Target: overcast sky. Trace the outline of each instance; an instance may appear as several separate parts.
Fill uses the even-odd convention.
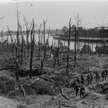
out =
[[[85,26],[87,27],[91,27],[98,26],[93,23],[97,23],[101,25],[102,25],[102,19],[104,23],[104,24],[108,23],[108,2],[107,0],[105,1],[98,0],[94,1],[83,0],[79,1],[80,0],[74,1],[75,0],[64,1],[66,0],[60,1],[54,1],[56,0],[50,1],[44,1],[46,0],[37,1],[33,0],[35,1],[30,0],[32,1],[15,2],[10,2],[0,3],[0,16],[1,18],[4,14],[5,16],[5,18],[1,20],[0,21],[0,27],[1,25],[5,30],[8,24],[11,30],[16,30],[17,24],[16,16],[17,4],[18,4],[19,11],[21,12],[20,19],[21,24],[24,24],[23,17],[22,18],[23,14],[28,21],[29,22],[34,18],[36,24],[39,25],[44,21],[42,20],[48,20],[46,24],[46,27],[49,28],[49,27],[53,29],[59,28],[57,29],[59,29],[66,25],[67,27],[68,25],[68,23],[71,16],[72,20],[72,24],[76,24],[75,19],[75,17],[78,13],[82,21],[82,25],[84,25],[87,23],[92,22],[89,24]],[[1,27],[0,28],[1,30]]]

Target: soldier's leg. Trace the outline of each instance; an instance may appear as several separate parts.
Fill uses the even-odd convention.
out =
[[[76,97],[78,94],[78,88],[76,88]]]
[[[80,98],[82,98],[82,94],[80,90]]]

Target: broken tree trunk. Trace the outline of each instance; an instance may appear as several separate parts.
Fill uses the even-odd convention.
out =
[[[17,33],[16,40],[17,38],[16,49],[16,79],[18,82],[19,78],[18,74],[19,64],[19,24],[20,26],[19,21],[19,17],[18,6],[17,9]]]
[[[13,39],[8,26],[7,25],[8,32],[10,36],[12,48],[12,56],[13,54],[14,48],[13,43]]]
[[[39,40],[38,43],[39,53],[38,51],[39,57],[39,61],[40,59],[40,55],[41,57],[40,52],[41,51],[40,44],[40,29],[39,27],[38,39]]]
[[[34,43],[34,36],[35,32],[34,27],[34,19],[33,22],[31,33],[31,53],[30,57],[31,55],[30,60],[30,78],[32,78],[32,70],[33,58],[34,45],[35,41]]]
[[[75,44],[74,48],[75,52],[74,57],[74,67],[76,67],[76,47],[77,41],[76,43],[77,39],[77,31],[75,26]]]
[[[46,44],[45,39],[45,27],[46,21],[43,21],[43,41],[44,49],[43,60],[44,62],[46,55],[46,45],[45,42]]]

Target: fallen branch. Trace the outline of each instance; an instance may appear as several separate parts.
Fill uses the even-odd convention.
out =
[[[40,77],[41,78],[47,81],[49,81],[53,83],[54,83],[54,85],[58,87],[62,96],[67,100],[69,100],[69,96],[68,98],[63,92],[63,88],[61,87],[53,81],[52,80],[48,78]]]
[[[65,107],[71,107],[72,108],[72,106],[67,105],[63,103],[61,105]]]
[[[23,94],[24,98],[26,98],[26,93],[22,85],[19,86],[21,87]]]
[[[69,97],[64,94],[63,92],[63,88],[59,86],[58,86],[60,90],[61,95],[67,100],[69,100]]]
[[[8,93],[7,97],[16,91],[20,89],[22,90],[24,98],[26,97],[26,93],[22,85],[18,85],[20,86],[18,87],[14,90]]]
[[[15,90],[14,90],[10,92],[9,92],[7,96],[7,97],[11,94],[15,92]],[[19,87],[17,87],[16,90],[19,90]]]

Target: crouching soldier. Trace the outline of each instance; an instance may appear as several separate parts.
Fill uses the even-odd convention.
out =
[[[84,98],[85,94],[85,89],[83,85],[81,85],[80,88],[80,98]]]

